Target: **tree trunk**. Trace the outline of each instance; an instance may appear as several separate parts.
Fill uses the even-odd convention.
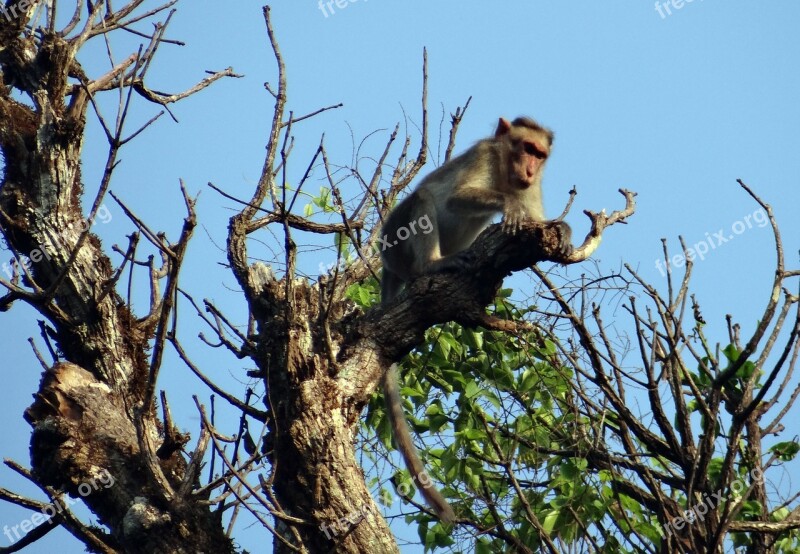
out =
[[[155,552],[233,552],[217,518],[190,493],[195,476],[186,474],[186,464],[177,451],[162,460],[154,454],[163,434],[151,400],[143,405],[149,372],[147,342],[153,333],[153,323],[139,324],[113,289],[112,266],[95,234],[88,233],[74,258],[84,227],[80,167],[87,97],[76,91],[69,107],[64,104],[72,52],[70,44],[55,35],[45,36],[38,57],[27,63],[25,40],[4,40],[2,55],[31,65],[19,68],[35,101],[33,109],[15,100],[5,86],[0,87],[0,143],[6,167],[0,191],[0,216],[7,241],[16,254],[30,257],[30,276],[23,275],[24,284],[35,287],[32,294],[21,288],[3,298],[2,310],[18,298],[35,306],[48,320],[64,361],[45,373],[34,403],[25,414],[32,427],[31,456],[33,476],[38,482],[81,498],[111,531],[109,535],[86,528],[78,529],[97,551],[151,554]],[[63,514],[57,517],[74,531],[80,526]],[[113,486],[92,486],[112,481]],[[5,80],[15,78],[7,70]]]

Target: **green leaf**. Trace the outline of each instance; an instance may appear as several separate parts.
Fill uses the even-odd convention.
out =
[[[748,379],[752,376],[756,369],[756,367],[754,363],[750,361],[746,361],[742,366],[736,373],[736,376],[742,379]]]
[[[541,351],[547,356],[551,356],[556,353],[557,349],[556,344],[548,339],[544,341],[545,345]]]
[[[480,393],[480,389],[478,385],[475,381],[471,381],[466,384],[465,391],[465,396],[471,399],[475,397]]]
[[[560,512],[556,510],[552,510],[546,514],[542,522],[542,526],[544,530],[548,535],[552,534],[554,528]]]
[[[486,438],[486,434],[484,431],[477,429],[467,429],[457,434],[462,438],[466,440],[476,440]]]
[[[742,518],[746,520],[753,519],[761,515],[762,511],[762,505],[757,501],[753,500],[749,500],[742,503],[742,508],[740,514]]]
[[[709,462],[708,469],[708,474],[710,479],[714,482],[719,482],[724,462],[723,458],[714,458]]]
[[[443,412],[440,405],[439,404],[434,402],[426,408],[425,414],[430,417],[435,415],[442,414]]]
[[[738,349],[732,344],[728,344],[722,351],[725,356],[730,363],[735,363],[738,358],[740,353]]]
[[[565,478],[570,480],[575,479],[581,475],[581,471],[579,470],[577,466],[570,461],[563,464],[560,469],[561,476]]]
[[[769,448],[769,451],[776,455],[782,461],[787,462],[794,459],[800,449],[800,445],[796,442],[792,441],[778,443]]]
[[[483,347],[483,333],[479,331],[469,329],[465,329],[463,335],[464,342],[473,350],[481,350]]]
[[[770,517],[771,521],[778,522],[783,521],[790,513],[789,509],[785,507],[780,507],[782,508],[777,509],[772,513]]]

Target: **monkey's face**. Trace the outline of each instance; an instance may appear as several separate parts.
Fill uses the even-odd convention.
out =
[[[499,146],[501,152],[505,152],[504,161],[502,170],[508,172],[508,178],[503,178],[503,187],[509,186],[512,192],[516,190],[525,190],[533,186],[540,186],[541,172],[550,153],[553,137],[552,132],[541,126],[535,121],[526,117],[518,117],[512,122],[500,117],[495,134],[495,141]]]
[[[512,187],[517,187],[521,189],[526,189],[535,184],[539,179],[541,172],[550,152],[550,138],[545,133],[525,128],[512,128],[509,134],[510,150],[510,166],[511,172],[510,179]]]

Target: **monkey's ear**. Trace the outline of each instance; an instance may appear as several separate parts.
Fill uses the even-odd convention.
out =
[[[499,118],[497,129],[495,133],[495,138],[498,138],[506,134],[510,131],[511,127],[511,123],[503,117]]]

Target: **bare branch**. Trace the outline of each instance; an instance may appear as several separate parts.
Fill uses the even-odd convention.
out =
[[[597,213],[587,210],[583,212],[591,219],[592,226],[583,243],[568,256],[564,263],[577,263],[588,259],[599,246],[604,229],[618,222],[624,223],[627,218],[634,214],[635,208],[635,199],[636,193],[623,189],[618,190],[626,198],[626,207],[622,210],[614,211],[610,216],[606,216],[604,211]]]

